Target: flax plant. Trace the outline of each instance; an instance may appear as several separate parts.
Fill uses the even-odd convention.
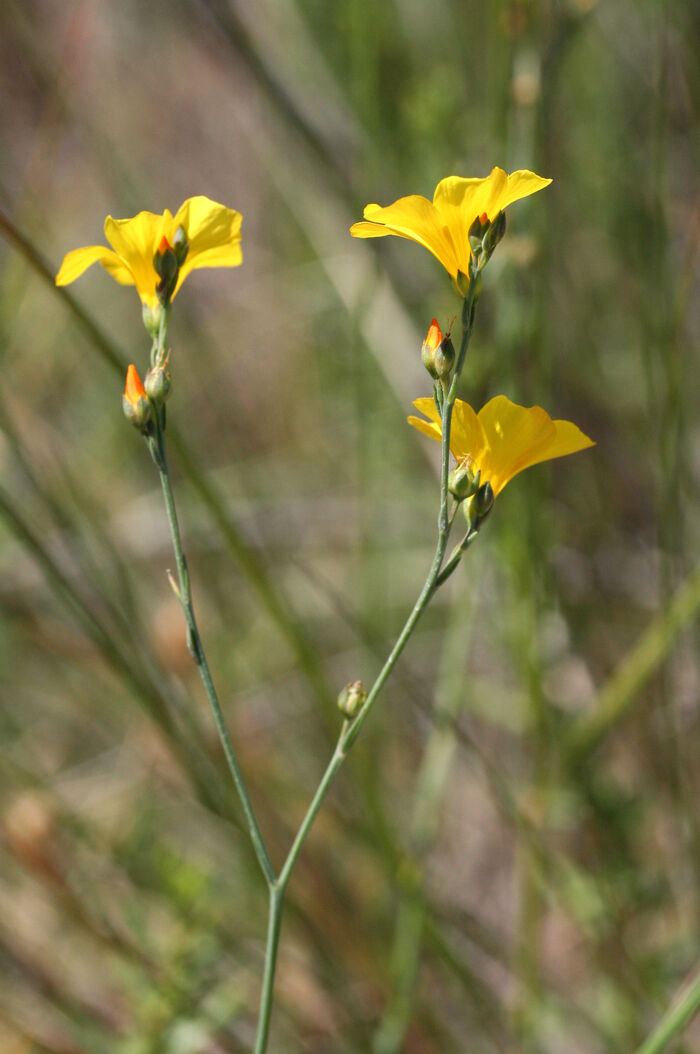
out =
[[[540,462],[592,446],[592,441],[570,422],[554,420],[540,407],[521,407],[504,395],[496,395],[477,413],[458,396],[486,265],[505,233],[505,207],[547,186],[550,181],[525,170],[508,174],[496,167],[487,178],[448,177],[438,184],[432,201],[414,194],[389,206],[367,205],[363,220],[352,226],[351,235],[365,239],[393,235],[419,243],[436,257],[448,273],[461,304],[461,330],[457,348],[433,318],[423,345],[421,358],[432,381],[432,396],[419,397],[414,404],[423,417],[409,416],[410,424],[440,443],[438,508],[435,553],[424,583],[396,641],[368,690],[359,678],[339,693],[340,726],[335,748],[281,866],[273,864],[250,797],[243,770],[229,732],[197,622],[190,579],[168,464],[166,403],[172,384],[172,357],[168,342],[168,323],[173,301],[188,274],[196,268],[238,266],[241,262],[241,214],[202,196],[188,199],[175,214],[143,212],[130,219],[107,219],[104,233],[112,248],[96,245],[74,250],[65,257],[55,283],[68,285],[97,261],[119,284],[134,285],[142,303],[143,321],[152,341],[148,370],[143,379],[133,362],[128,368],[122,403],[125,416],[142,435],[159,476],[178,574],[169,580],[184,614],[189,649],[198,669],[269,899],[267,942],[254,1053],[267,1051],[273,1001],[276,963],[286,891],[300,853],[333,780],[355,742],[424,611],[439,588],[454,574],[491,512],[500,491],[521,471]],[[462,520],[461,537],[448,555],[448,543],[458,518]],[[426,850],[430,837],[418,838],[418,850]]]

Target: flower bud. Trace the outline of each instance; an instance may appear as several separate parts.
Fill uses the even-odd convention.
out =
[[[455,358],[455,350],[448,332],[444,338],[436,319],[433,319],[423,344],[421,355],[424,366],[434,380],[444,379],[448,377],[454,364]]]
[[[421,356],[424,365],[426,369],[433,378],[437,380],[439,376],[435,366],[435,357],[443,338],[442,333],[436,319],[434,317],[422,346]]]
[[[362,682],[363,681],[357,680],[346,685],[339,694],[337,701],[338,708],[344,716],[351,719],[357,716],[361,709],[367,697],[367,693]]]
[[[176,231],[173,240],[173,250],[179,267],[181,267],[187,257],[190,247],[186,231],[181,224]]]
[[[125,417],[142,432],[146,431],[151,415],[151,405],[139,375],[134,365],[130,364],[127,371],[125,389],[122,399],[122,406]]]
[[[480,470],[474,473],[471,467],[465,461],[455,467],[451,472],[448,479],[448,489],[457,500],[461,501],[475,495],[479,488]]]
[[[148,370],[145,379],[144,385],[145,391],[148,397],[153,403],[158,404],[164,403],[169,394],[171,387],[171,379],[166,360],[163,364],[154,367]]]
[[[506,226],[506,217],[505,212],[501,211],[496,217],[490,225],[483,239],[483,248],[487,257],[489,257],[505,234]]]
[[[434,356],[434,368],[439,379],[447,379],[454,365],[455,359],[455,350],[448,333],[442,340]]]
[[[152,307],[144,302],[142,305],[142,314],[144,325],[149,335],[154,339],[158,336],[160,327],[162,311],[163,311],[161,304],[157,304]]]
[[[461,298],[466,299],[469,294],[471,280],[469,274],[459,270],[456,277],[452,277],[452,284],[455,291]]]
[[[488,215],[484,212],[474,220],[469,229],[468,236],[473,251],[480,250],[484,236],[489,228],[489,222]]]
[[[477,530],[490,512],[493,506],[495,498],[491,484],[488,481],[480,486],[476,492],[464,502],[463,508],[466,520],[470,530]]]
[[[159,300],[162,305],[168,304],[175,289],[179,271],[179,263],[174,249],[163,234],[157,250],[153,258],[153,266],[160,280],[156,287],[156,291]]]

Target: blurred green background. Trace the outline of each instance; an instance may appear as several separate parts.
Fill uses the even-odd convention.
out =
[[[488,268],[461,395],[478,406],[496,392],[573,420],[598,442],[594,450],[531,470],[508,487],[464,565],[434,601],[324,807],[292,881],[283,933],[272,1041],[273,1054],[444,1054],[616,1054],[637,1049],[697,968],[700,927],[698,553],[697,266],[700,219],[697,193],[699,8],[682,0],[152,0],[4,0],[0,14],[1,155],[0,410],[0,1048],[4,1054],[217,1054],[251,1049],[262,962],[266,901],[165,572],[173,563],[157,480],[143,443],[121,416],[122,367],[149,355],[137,296],[95,267],[62,296],[50,281],[67,250],[102,241],[102,219],[176,207],[200,192],[243,212],[243,267],[194,273],[178,297],[173,315],[172,460],[202,633],[274,862],[280,863],[332,749],[339,722],[332,699],[349,679],[371,681],[422,585],[434,549],[437,448],[404,424],[412,399],[430,392],[418,350],[433,315],[446,327],[460,305],[431,255],[404,240],[353,241],[347,231],[365,204],[433,190],[440,177],[528,167],[555,180],[549,189],[509,209],[507,235]],[[697,1021],[671,1049],[688,1054],[700,1043]]]

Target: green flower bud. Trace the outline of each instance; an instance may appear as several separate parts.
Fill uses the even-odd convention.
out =
[[[433,363],[436,374],[439,379],[447,379],[454,365],[455,359],[455,349],[448,334],[443,339],[435,353]]]
[[[501,211],[496,217],[489,227],[483,240],[483,248],[487,257],[489,257],[503,237],[506,229],[506,217],[505,212]]]
[[[470,280],[469,275],[460,270],[459,270],[456,278],[452,278],[452,283],[456,293],[465,300],[469,294]]]
[[[142,305],[142,314],[144,325],[147,331],[152,338],[156,338],[159,333],[162,311],[163,310],[160,304],[155,305],[153,308],[144,302]]]
[[[479,487],[480,473],[477,469],[476,475],[468,464],[462,463],[454,468],[450,474],[448,480],[448,488],[455,498],[460,501],[475,495]]]
[[[490,512],[494,504],[495,496],[491,485],[488,481],[480,486],[476,492],[464,502],[463,508],[465,517],[470,530],[477,530]]]
[[[489,220],[486,213],[483,213],[475,219],[469,229],[468,236],[473,251],[476,252],[480,250],[484,236],[489,228]]]
[[[153,266],[160,280],[156,287],[156,292],[160,303],[164,306],[169,303],[176,286],[179,270],[179,263],[175,251],[164,235],[153,258]]]
[[[358,680],[348,684],[343,688],[338,697],[337,704],[339,709],[344,716],[351,719],[357,716],[361,709],[367,697],[367,693],[363,685],[362,681]]]
[[[185,229],[181,224],[176,231],[173,240],[173,250],[179,267],[181,267],[187,257],[190,247]]]
[[[170,392],[171,386],[171,379],[166,360],[165,363],[154,367],[148,370],[145,378],[144,385],[145,391],[149,399],[155,404],[162,404],[167,398]]]

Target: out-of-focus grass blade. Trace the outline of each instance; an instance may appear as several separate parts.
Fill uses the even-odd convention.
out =
[[[700,564],[670,601],[666,610],[656,617],[618,667],[616,671],[599,694],[595,705],[575,722],[569,734],[565,750],[572,761],[577,761],[592,750],[624,715],[633,704],[638,692],[668,654],[678,636],[692,620],[700,607]]]
[[[668,1045],[674,1038],[678,1037],[700,1009],[700,971],[679,996],[663,1017],[653,1032],[638,1049],[636,1054],[660,1054],[667,1049]]]

